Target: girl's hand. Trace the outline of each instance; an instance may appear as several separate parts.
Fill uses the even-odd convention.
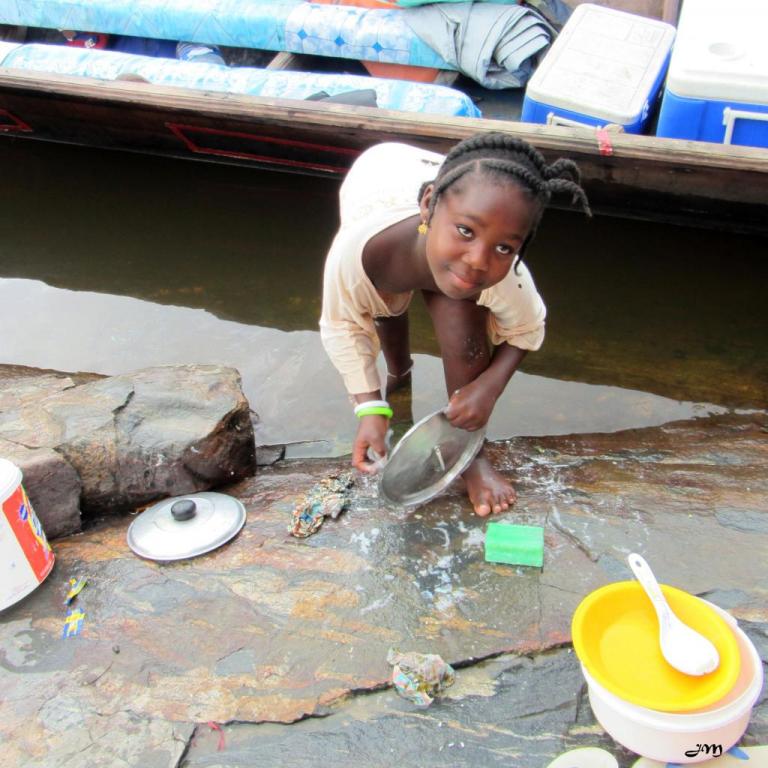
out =
[[[353,445],[352,456],[352,463],[355,468],[367,474],[374,474],[377,470],[376,465],[368,460],[367,452],[370,447],[380,458],[387,454],[386,441],[386,434],[388,430],[388,419],[380,415],[369,415],[362,417],[359,421],[357,432]]]
[[[445,410],[445,414],[452,426],[470,431],[475,431],[482,428],[487,424],[496,401],[497,397],[489,388],[485,387],[476,379],[453,393]]]

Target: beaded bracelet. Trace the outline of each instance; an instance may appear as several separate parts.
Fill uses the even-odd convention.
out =
[[[356,404],[354,408],[355,415],[359,418],[370,415],[382,415],[391,420],[393,415],[393,411],[388,402],[384,400],[372,400]]]

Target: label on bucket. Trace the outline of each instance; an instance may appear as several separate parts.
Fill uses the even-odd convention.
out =
[[[51,571],[55,558],[41,525],[27,497],[22,485],[20,483],[2,503],[2,514],[0,514],[0,563],[4,570],[0,587],[0,609],[6,608],[24,597],[39,585]]]

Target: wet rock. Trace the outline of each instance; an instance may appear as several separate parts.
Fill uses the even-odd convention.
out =
[[[370,695],[320,721],[307,719],[286,729],[264,724],[237,723],[226,729],[227,754],[217,754],[217,740],[207,733],[195,740],[186,756],[186,768],[290,765],[294,768],[310,768],[322,763],[347,768],[368,764],[388,768],[416,766],[427,768],[483,768],[487,766],[514,766],[518,768],[543,768],[558,754],[576,746],[600,746],[614,753],[626,766],[629,755],[603,734],[591,715],[577,661],[569,649],[559,649],[535,658],[504,656],[473,669],[457,670],[457,684],[427,710],[415,711],[414,706],[388,691]],[[476,679],[468,685],[464,682],[470,675]],[[479,679],[487,679],[487,685],[478,685]],[[290,753],[290,761],[280,758]]]
[[[7,407],[0,418],[0,438],[32,451],[48,451],[37,461],[39,465],[52,450],[75,471],[80,481],[79,508],[87,514],[111,514],[145,504],[157,498],[204,490],[247,477],[255,472],[255,452],[249,405],[242,392],[239,374],[232,368],[208,365],[149,368],[120,376],[106,377],[78,384],[61,374],[30,380],[13,380],[13,395],[3,390]],[[58,533],[71,532],[79,527],[69,512],[69,529],[47,502],[54,490],[37,487],[36,478],[49,482],[53,470],[36,472],[32,464],[21,468],[27,472],[28,492],[41,500],[36,509],[47,532],[49,526]],[[65,508],[74,508],[76,488],[71,485]]]
[[[768,533],[768,515],[763,514],[750,510],[729,508],[717,509],[716,518],[721,525],[745,532]]]
[[[16,464],[22,471],[24,488],[48,538],[54,538],[78,531],[81,526],[80,496],[81,490],[81,483],[77,472],[67,460],[50,448],[31,448],[0,438],[0,455]]]
[[[67,694],[41,701],[31,698],[37,706],[24,721],[15,721],[16,730],[13,741],[3,741],[3,761],[5,765],[29,768],[50,768],[55,765],[88,766],[92,768],[113,768],[117,766],[141,766],[145,768],[176,768],[194,729],[192,724],[171,722],[146,717],[136,713],[129,706],[103,711],[95,711],[79,696]]]
[[[141,505],[159,497],[195,492],[240,479],[255,472],[253,436],[247,402],[240,388],[239,376],[236,371],[215,366],[180,366],[164,368],[154,368],[85,385],[48,401],[45,410],[67,427],[56,447],[76,468],[83,480],[82,509],[87,512],[106,513]]]
[[[489,446],[494,462],[516,482],[519,501],[507,519],[545,527],[545,560],[543,569],[485,563],[482,550],[487,519],[477,518],[458,485],[420,509],[409,511],[383,506],[371,478],[359,477],[348,511],[306,540],[285,533],[297,498],[347,462],[325,460],[282,462],[225,489],[244,503],[249,518],[234,540],[203,557],[162,565],[135,557],[125,543],[129,519],[112,519],[79,535],[55,541],[56,569],[37,590],[0,616],[0,741],[12,743],[11,764],[36,767],[43,752],[52,764],[64,764],[78,742],[93,765],[105,764],[116,748],[104,728],[125,728],[119,753],[132,765],[148,732],[159,743],[193,723],[199,726],[184,759],[189,766],[283,765],[286,751],[296,766],[369,762],[383,767],[502,764],[538,768],[572,746],[607,746],[626,768],[633,763],[601,730],[591,714],[576,660],[569,646],[572,614],[586,593],[609,582],[629,577],[626,553],[641,551],[664,581],[722,604],[746,627],[765,660],[767,574],[755,565],[764,561],[768,534],[752,523],[768,513],[767,447],[761,423],[748,416],[706,419],[613,435],[518,439]],[[456,684],[424,714],[392,691],[386,655],[391,646],[438,654],[458,671]],[[81,634],[61,640],[67,578],[87,574],[88,584],[76,600],[85,617]],[[758,703],[745,743],[766,742],[765,701]],[[735,509],[752,519],[748,530],[722,525],[716,512]],[[463,683],[493,657],[506,658],[491,680]],[[208,731],[208,722],[224,725],[226,748],[218,752],[219,732]],[[120,713],[129,713],[134,730],[125,727]]]
[[[284,458],[286,450],[286,447],[282,445],[276,446],[256,446],[256,461],[258,466],[262,467],[271,465]]]

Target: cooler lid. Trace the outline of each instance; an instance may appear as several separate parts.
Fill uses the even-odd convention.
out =
[[[244,525],[246,514],[244,506],[238,499],[221,493],[204,492],[166,499],[146,509],[130,525],[127,535],[127,541],[132,550],[141,557],[159,561],[170,561],[190,558],[213,550],[232,539]]]
[[[644,116],[655,85],[665,66],[675,35],[674,27],[662,21],[588,3],[577,6],[532,76],[526,88],[526,97],[545,104],[622,125],[629,124]]]
[[[765,0],[685,0],[680,17],[677,39],[671,60],[667,81],[668,90],[681,97],[744,103],[768,104],[768,4]]]
[[[472,461],[482,446],[485,434],[485,429],[471,432],[453,427],[441,410],[427,416],[415,424],[401,439],[392,451],[379,478],[379,490],[382,497],[387,501],[405,506],[414,506],[425,503],[445,489]]]

